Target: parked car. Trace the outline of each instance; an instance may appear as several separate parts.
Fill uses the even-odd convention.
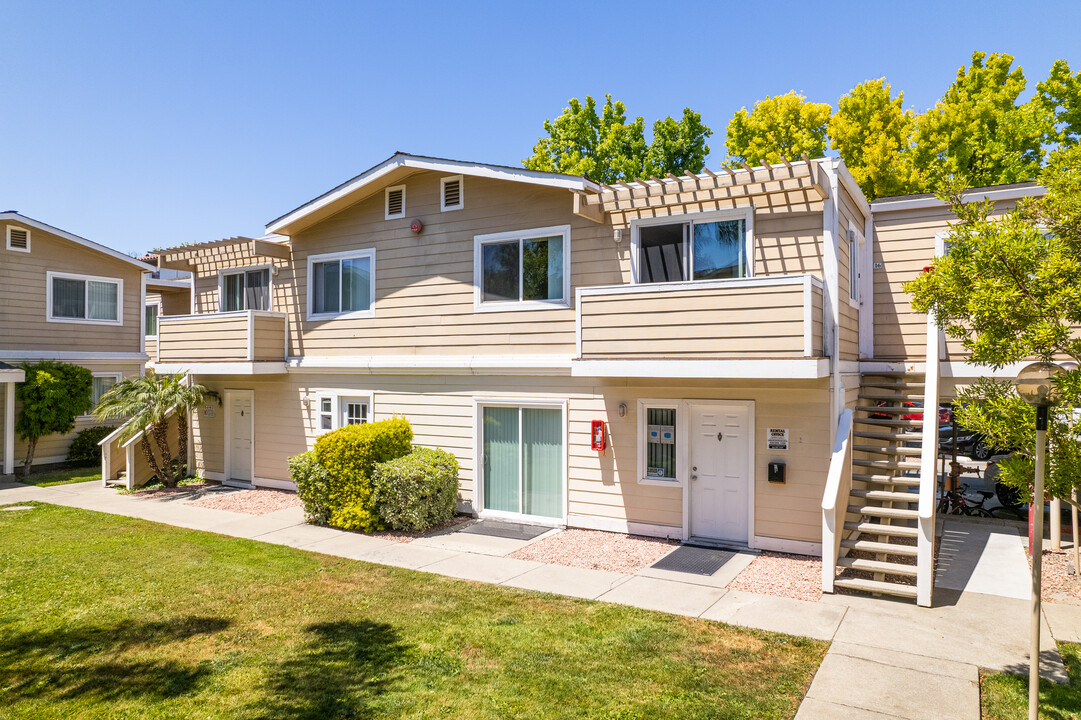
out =
[[[949,408],[940,406],[939,409],[939,425],[951,423],[951,413]],[[914,412],[901,416],[906,420],[923,420],[923,412]],[[922,410],[923,406],[921,402],[911,401],[905,401],[900,404],[906,407],[910,407],[916,410]],[[894,419],[895,416],[884,413],[873,413],[870,417],[880,419]],[[896,401],[892,400],[882,400],[875,405],[880,407],[893,405]]]
[[[957,454],[981,461],[990,459],[994,454],[1009,453],[1009,449],[1001,449],[993,447],[982,434],[958,426],[957,437]],[[939,427],[939,449],[941,453],[952,454],[953,450],[954,425],[944,425]]]

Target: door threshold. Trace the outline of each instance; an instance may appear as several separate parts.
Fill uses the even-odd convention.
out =
[[[724,540],[699,537],[689,537],[680,544],[695,547],[700,547],[709,549],[722,550],[745,553],[759,554],[760,551],[750,548],[747,544]]]
[[[221,482],[222,486],[244,489],[255,489],[256,486],[252,483],[238,480],[225,480]]]

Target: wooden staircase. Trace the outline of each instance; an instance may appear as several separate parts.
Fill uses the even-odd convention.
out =
[[[834,587],[916,599],[919,477],[924,420],[905,419],[905,415],[921,414],[923,410],[904,403],[922,403],[924,399],[924,380],[922,374],[899,372],[869,372],[863,374],[853,420],[852,445],[852,478],[840,555],[837,559],[839,573],[834,580]],[[937,424],[937,406],[923,417]]]

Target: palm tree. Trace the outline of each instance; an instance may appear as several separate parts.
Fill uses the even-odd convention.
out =
[[[201,405],[208,399],[214,399],[221,403],[219,394],[203,386],[187,382],[178,375],[165,375],[149,374],[143,377],[124,380],[117,383],[103,396],[94,413],[99,420],[123,418],[128,421],[119,437],[122,443],[141,433],[140,447],[149,466],[166,487],[175,487],[187,473],[186,465],[188,433],[188,416],[191,408]],[[175,413],[178,424],[178,466],[174,471],[173,462],[174,456],[169,445],[168,434],[169,418]],[[150,441],[152,436],[161,459],[156,457]]]

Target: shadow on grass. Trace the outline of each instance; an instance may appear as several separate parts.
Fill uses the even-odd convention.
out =
[[[164,621],[148,622],[128,622],[107,626],[88,626],[45,631],[11,632],[0,625],[0,692],[5,704],[22,700],[43,699],[65,700],[79,698],[101,701],[128,699],[162,700],[193,692],[210,670],[208,663],[186,664],[178,661],[149,659],[125,660],[119,655],[144,648],[155,650],[166,644],[184,641],[196,636],[219,632],[230,626],[229,620],[213,617],[188,616]]]
[[[262,720],[289,718],[297,720],[323,720],[329,718],[367,718],[373,716],[378,699],[400,678],[399,667],[408,649],[392,626],[384,623],[342,621],[314,624],[304,629],[311,636],[303,647],[268,672],[269,681],[263,698],[249,707],[244,717]]]
[[[1063,644],[1059,646],[1068,676],[1067,683],[1057,683],[1041,677],[1040,682],[1040,717],[1050,720],[1075,720],[1081,716],[1081,646]],[[1026,718],[1028,686],[1028,663],[1006,667],[1005,672],[984,677],[983,682],[984,704],[991,707],[985,708],[986,716],[992,718]],[[1058,659],[1053,651],[1041,650],[1042,663]]]

